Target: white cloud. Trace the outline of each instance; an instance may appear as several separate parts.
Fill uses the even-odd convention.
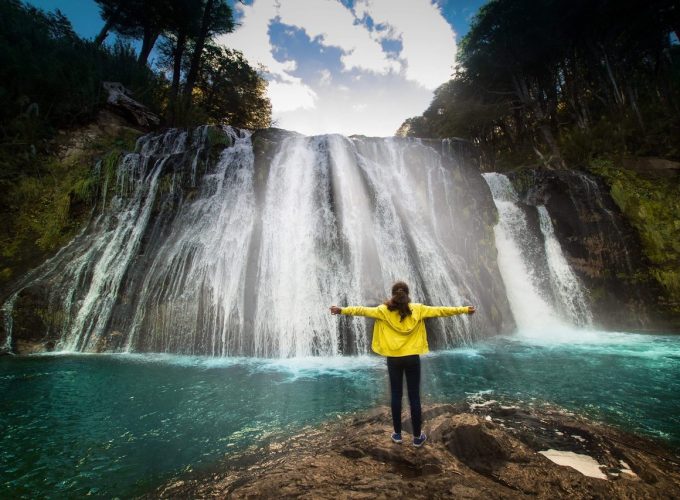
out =
[[[236,32],[221,36],[218,43],[242,51],[251,64],[263,64],[269,72],[268,94],[272,102],[273,114],[279,126],[308,134],[335,132],[348,134],[391,135],[405,118],[422,113],[432,97],[431,90],[449,79],[456,49],[454,32],[443,17],[439,7],[430,0],[357,0],[353,11],[337,0],[256,0],[249,6],[238,2],[233,6],[239,13]],[[297,29],[304,31],[324,57],[331,57],[339,48],[342,71],[333,73],[330,68],[337,67],[337,59],[326,68],[308,70],[305,60],[296,61],[289,55],[282,59],[270,36],[270,28],[284,24],[283,34],[289,38],[295,35]],[[385,51],[380,43],[387,40],[401,41],[401,50]],[[367,15],[374,21],[372,29],[367,28]]]
[[[275,1],[267,1],[257,1],[250,5],[245,5],[241,3],[236,3],[234,8],[242,14],[239,21],[240,26],[232,33],[220,36],[217,41],[231,48],[241,51],[251,62],[255,61],[266,66],[269,72],[282,78],[286,79],[290,77],[289,72],[296,70],[296,62],[291,60],[280,62],[274,58],[268,32],[270,23],[278,16]]]
[[[318,98],[314,109],[277,113],[277,126],[309,135],[315,135],[327,133],[340,133],[344,135],[360,134],[370,136],[392,136],[405,118],[420,114],[427,106],[433,94],[417,83],[408,81],[397,75],[370,75],[361,89],[354,88],[351,92],[338,92],[335,86],[316,89]]]
[[[268,95],[272,103],[272,107],[279,113],[300,109],[312,109],[316,106],[317,93],[308,86],[297,82],[275,81],[270,81],[268,87]]]
[[[233,33],[222,35],[217,42],[234,49],[240,50],[251,63],[264,65],[272,76],[268,88],[268,95],[272,103],[273,111],[289,111],[295,109],[309,109],[314,107],[316,94],[311,87],[290,74],[297,69],[297,61],[289,60],[279,61],[274,58],[273,51],[269,36],[269,29],[271,22],[278,17],[276,2],[271,0],[254,2],[251,6],[238,3],[234,6],[241,14],[239,21],[240,25]]]
[[[399,55],[406,63],[405,77],[418,82],[427,88],[434,89],[450,78],[455,60],[456,47],[454,31],[444,18],[437,4],[433,4],[430,0],[357,0],[355,10],[357,17],[362,18],[366,15],[370,16],[376,24],[384,24],[388,29],[375,32],[378,39],[400,39],[402,43],[402,50]]]
[[[325,86],[330,85],[332,81],[332,77],[331,72],[327,69],[322,69],[319,73],[320,75],[319,80],[319,84]]]
[[[317,39],[322,45],[340,48],[343,52],[341,60],[345,70],[359,69],[384,74],[393,71],[398,71],[402,68],[398,62],[388,58],[379,42],[372,37],[364,25],[354,23],[356,19],[352,12],[344,6],[337,0],[285,0],[280,3],[279,15],[282,23],[296,26],[304,30],[311,39]]]

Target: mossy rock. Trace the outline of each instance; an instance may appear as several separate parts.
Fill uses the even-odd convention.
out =
[[[208,129],[208,143],[211,148],[218,148],[224,149],[233,146],[233,142],[231,137],[220,127],[214,126],[210,126]]]
[[[612,198],[639,234],[645,255],[653,265],[648,272],[662,287],[667,294],[666,300],[674,312],[680,313],[680,181],[677,176],[663,177],[649,175],[624,168],[616,168],[611,161],[599,160],[591,162],[591,170],[602,177],[610,188]]]
[[[35,171],[18,179],[6,187],[4,194],[6,202],[0,215],[8,222],[0,234],[0,299],[7,294],[12,280],[43,261],[74,237],[86,222],[105,185],[110,190],[115,188],[116,167],[123,152],[134,150],[138,138],[143,132],[123,128],[113,135],[102,134],[94,136],[65,152],[35,157]]]

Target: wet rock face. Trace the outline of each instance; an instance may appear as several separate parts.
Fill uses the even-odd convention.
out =
[[[16,299],[11,320],[14,326],[11,341],[11,350],[16,353],[23,354],[30,354],[38,352],[48,352],[53,350],[61,335],[60,328],[61,315],[50,308],[47,294],[44,289],[39,286],[31,286],[22,290]],[[0,333],[0,342],[5,342],[5,332]]]
[[[333,498],[518,498],[529,496],[547,499],[624,498],[670,498],[680,496],[680,458],[656,444],[585,420],[559,410],[528,410],[491,405],[471,410],[465,404],[430,406],[424,412],[425,430],[430,438],[422,448],[413,448],[405,431],[403,444],[393,444],[389,437],[390,421],[389,410],[384,408],[305,431],[283,443],[273,443],[263,449],[252,449],[241,455],[229,457],[217,472],[176,479],[148,496],[155,498],[203,497],[256,498],[275,497]],[[538,452],[549,449],[586,455],[599,464],[601,479],[587,476],[569,466],[558,465]]]
[[[545,205],[551,217],[555,232],[567,261],[589,292],[592,310],[596,325],[604,328],[639,331],[652,330],[674,331],[679,329],[678,318],[659,306],[659,298],[663,293],[655,280],[651,279],[649,270],[650,264],[643,253],[639,236],[618,208],[601,179],[581,172],[568,170],[550,171],[526,169],[509,175],[519,194],[528,205]]]

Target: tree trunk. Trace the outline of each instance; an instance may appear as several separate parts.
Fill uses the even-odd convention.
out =
[[[171,124],[175,124],[177,116],[179,88],[181,76],[181,66],[183,54],[186,46],[186,33],[182,31],[178,33],[174,54],[173,73],[170,94],[170,100],[169,104]]]
[[[604,59],[606,70],[614,91],[614,94],[617,105],[622,108],[624,104],[624,97],[618,86],[615,78],[604,46],[600,45]]]
[[[552,158],[545,161],[547,167],[551,166],[550,160],[554,161],[561,169],[565,167],[557,142],[549,126],[549,118],[547,118],[539,103],[535,99],[531,97],[528,86],[524,78],[513,76],[513,83],[518,97],[522,103],[535,117],[539,129],[543,137],[551,152]],[[540,157],[545,160],[542,154],[536,150]]]
[[[626,87],[628,93],[630,104],[634,112],[641,129],[644,133],[645,127],[644,122],[639,108],[637,102],[636,93],[629,82]]]
[[[207,0],[204,9],[201,28],[197,38],[192,56],[190,67],[187,77],[184,93],[188,104],[191,100],[191,95],[197,78],[203,50],[208,34],[211,13],[212,11],[214,0]]]
[[[156,31],[145,27],[143,41],[141,49],[139,55],[138,59],[138,63],[143,66],[146,65],[149,56],[154,47],[159,35]]]
[[[113,24],[113,19],[109,19],[102,28],[98,35],[95,39],[94,42],[96,46],[101,46],[108,34],[108,33],[111,28]]]

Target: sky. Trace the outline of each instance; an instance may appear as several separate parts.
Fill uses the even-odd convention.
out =
[[[252,65],[264,64],[275,126],[309,135],[331,133],[391,136],[406,118],[419,115],[427,108],[437,87],[448,80],[453,71],[457,45],[468,30],[470,21],[485,0],[245,0],[241,2],[230,0],[237,24],[234,32],[218,37],[216,42],[241,51]],[[79,36],[93,39],[103,25],[95,0],[30,0],[29,3],[46,10],[60,9],[70,20]]]

